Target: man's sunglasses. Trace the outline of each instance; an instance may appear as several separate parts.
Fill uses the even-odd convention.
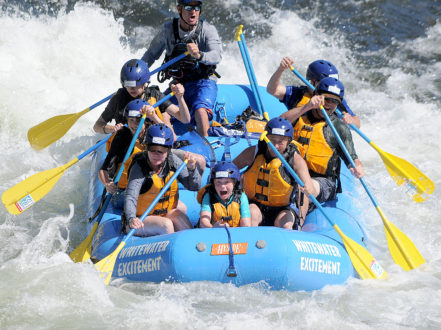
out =
[[[182,7],[187,11],[190,11],[194,9],[195,11],[199,11],[201,10],[201,6],[199,5],[186,5]]]
[[[340,104],[340,101],[336,99],[327,97],[325,97],[325,101],[331,103],[338,105]]]

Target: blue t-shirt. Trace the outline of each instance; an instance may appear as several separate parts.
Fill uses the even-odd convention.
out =
[[[286,92],[283,98],[280,102],[284,103],[287,107],[289,109],[295,108],[302,98],[305,93],[306,93],[307,89],[305,86],[298,87],[294,86],[286,86]],[[347,104],[345,100],[343,100],[343,102],[337,107],[339,108],[341,112],[346,112],[350,114],[351,116],[355,116],[355,115]]]
[[[240,210],[241,218],[250,218],[251,216],[250,212],[248,199],[245,193],[241,193],[240,204]],[[211,213],[210,198],[208,191],[204,196],[202,201],[201,208],[201,212],[206,211]],[[226,206],[230,205],[233,199],[233,195],[232,195]],[[215,194],[216,197],[219,202],[222,202],[218,196],[219,195]]]

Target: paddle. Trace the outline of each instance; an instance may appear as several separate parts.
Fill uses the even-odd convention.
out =
[[[237,30],[235,38],[238,43],[242,57],[247,73],[252,91],[259,111],[262,116],[269,122],[269,118],[267,113],[264,109],[262,100],[259,92],[259,88],[252,64],[246,44],[245,38],[242,32],[243,26],[244,25],[240,25]]]
[[[29,129],[27,136],[32,148],[37,150],[41,150],[58,140],[65,135],[77,120],[86,113],[110,99],[116,92],[114,92],[98,102],[80,112],[72,114],[60,115],[51,118]],[[164,69],[180,60],[189,54],[188,51],[174,58],[151,72],[152,75]]]
[[[407,271],[416,268],[426,262],[410,239],[387,219],[383,212],[368,188],[363,178],[358,178],[366,191],[378,213],[382,219],[385,229],[389,250],[395,262]],[[325,109],[321,106],[321,111],[326,121],[332,130],[337,140],[347,159],[355,169],[355,164],[347,149],[330,119]]]
[[[395,182],[400,186],[406,183],[406,190],[415,202],[424,202],[428,197],[428,195],[434,193],[435,186],[433,182],[424,174],[408,161],[393,155],[382,150],[363,133],[362,133],[358,127],[353,124],[348,125],[355,131],[370,145],[378,152],[384,163],[389,173]],[[312,90],[316,90],[297,70],[291,67],[291,71]],[[340,118],[343,116],[340,110],[338,108],[336,112]]]
[[[111,134],[99,142],[95,145],[84,152],[74,159],[62,166],[35,174],[22,181],[6,191],[2,195],[2,201],[9,213],[17,215],[20,214],[36,203],[48,193],[63,174],[69,168],[87,155],[99,148],[102,145],[110,138]]]
[[[95,264],[96,269],[100,272],[100,277],[103,278],[106,285],[109,284],[110,280],[112,276],[115,263],[120,251],[122,250],[126,243],[129,238],[135,233],[136,229],[131,229],[129,233],[125,237],[113,252]],[[188,159],[186,159],[176,171],[173,175],[168,181],[163,188],[155,198],[151,204],[143,214],[140,218],[141,222],[145,219],[171,185],[176,179],[180,173],[188,163]]]
[[[362,279],[373,279],[386,278],[387,276],[386,272],[370,253],[366,249],[343,233],[337,224],[332,221],[328,216],[321,205],[313,195],[309,194],[309,198],[322,213],[327,220],[341,237],[353,265],[356,270]],[[280,160],[291,175],[302,188],[304,184],[295,172],[267,137],[267,130],[261,136],[260,140],[264,140]]]
[[[75,262],[84,262],[90,259],[92,246],[93,237],[96,231],[104,213],[111,199],[112,195],[107,192],[105,201],[91,230],[86,238],[75,250],[71,252],[70,257]],[[116,186],[117,185],[123,173],[124,169],[124,165],[127,160],[131,155],[146,118],[146,114],[144,114],[141,119],[137,129],[134,134],[128,149],[123,160],[119,169],[116,177],[114,181]],[[153,105],[154,109],[167,101],[175,94],[172,92],[166,96]]]

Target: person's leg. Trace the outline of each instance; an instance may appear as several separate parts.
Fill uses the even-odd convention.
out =
[[[276,217],[274,222],[274,226],[286,229],[292,229],[295,219],[295,217],[291,210],[286,209],[286,210],[281,211]]]
[[[189,107],[192,118],[192,122],[196,125],[198,133],[203,136],[208,136],[209,123],[213,116],[213,111],[217,96],[217,85],[215,81],[207,79],[202,79],[195,82],[190,82],[185,85],[186,90],[190,88],[192,92],[188,96],[186,99],[187,104]]]
[[[175,232],[174,231],[173,221],[164,217],[157,216],[153,216],[148,216],[144,219],[143,224],[144,222],[144,227],[136,230],[134,234],[136,236],[148,236],[161,235]]]
[[[174,231],[179,231],[193,228],[190,221],[186,214],[181,211],[180,209],[176,208],[167,213],[166,217],[170,219],[174,226]]]
[[[262,214],[259,208],[256,204],[252,203],[249,204],[249,205],[251,216],[251,226],[253,227],[257,227],[262,221]]]

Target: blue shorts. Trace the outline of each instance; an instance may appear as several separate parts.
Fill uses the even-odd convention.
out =
[[[184,94],[184,98],[189,108],[192,123],[195,124],[194,117],[195,111],[200,108],[206,108],[209,120],[212,120],[213,116],[213,109],[216,101],[218,88],[216,82],[212,80],[206,79],[202,79],[197,81],[192,81],[184,83],[185,92]]]

